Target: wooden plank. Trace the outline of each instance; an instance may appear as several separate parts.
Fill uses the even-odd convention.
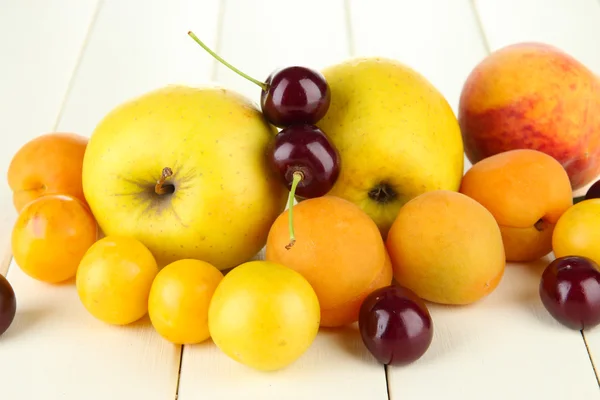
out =
[[[192,0],[131,0],[106,2],[99,17],[98,25],[90,39],[89,50],[85,53],[72,90],[59,123],[59,128],[74,131],[89,136],[98,122],[112,109],[122,102],[151,90],[170,84],[182,84],[197,85],[207,83],[211,77],[213,62],[187,35],[188,30],[193,30],[211,46],[216,44],[219,9],[219,0],[205,0],[200,2]]]
[[[598,386],[586,349],[579,332],[566,329],[551,318],[539,300],[538,287],[542,270],[546,263],[542,261],[531,265],[510,264],[498,289],[480,303],[467,307],[457,308],[429,305],[435,328],[434,340],[428,352],[414,364],[405,368],[389,368],[389,375],[391,400],[402,399],[436,398],[444,393],[452,393],[465,400],[480,399],[484,392],[486,400],[501,400],[511,398],[544,398],[548,399],[579,398],[591,399],[599,397]]]
[[[313,0],[295,4],[273,0],[265,0],[258,2],[251,2],[240,0],[226,0],[225,13],[219,49],[219,54],[232,64],[258,80],[265,80],[270,73],[277,68],[293,65],[302,65],[313,68],[319,69],[344,59],[349,55],[343,0],[321,2]],[[215,77],[218,82],[238,90],[258,103],[260,96],[260,88],[236,74],[223,65],[218,64]]]
[[[161,400],[174,399],[180,355],[179,348],[157,338],[147,318],[127,327],[112,327],[96,320],[83,308],[72,283],[55,286],[34,281],[24,274],[13,261],[7,278],[13,283],[18,303],[18,310],[14,323],[0,341],[0,373],[2,383],[3,397],[18,400],[41,399],[88,400],[101,400],[110,399],[121,400],[138,399]]]
[[[485,35],[491,51],[495,50],[510,44],[525,41],[538,41],[548,43],[559,47],[568,52],[600,75],[600,56],[597,40],[600,35],[600,2],[596,0],[505,0],[501,1],[489,0],[474,0],[476,9],[482,24]]]
[[[2,387],[3,395],[16,399],[134,399],[175,399],[181,351],[180,347],[169,344],[154,331],[148,320],[123,328],[108,326],[97,321],[84,310],[72,284],[56,286],[44,285],[27,278],[14,263],[7,276],[15,288],[18,300],[18,312],[14,324],[0,343]],[[147,90],[174,82],[195,83],[210,79],[210,63],[201,58],[187,34],[188,29],[202,30],[209,44],[214,45],[217,29],[218,1],[169,0],[105,2],[99,14],[59,120],[58,129],[88,135],[106,112],[128,98]],[[61,16],[70,20],[73,16],[66,7],[58,7]],[[60,46],[51,46],[54,51]]]
[[[0,182],[0,274],[6,274],[10,260],[9,242],[11,228],[17,215],[12,204],[12,196],[5,175],[12,157],[19,148],[28,141],[41,134],[55,129],[57,118],[65,97],[73,71],[79,59],[89,26],[96,9],[97,0],[59,0],[53,3],[30,0],[4,0],[0,9],[0,52],[2,59],[0,66],[0,117],[3,132],[0,136],[0,169],[3,177]]]
[[[600,35],[600,2],[596,0],[505,0],[501,2],[490,0],[475,0],[476,8],[482,22],[486,38],[492,51],[512,43],[527,41],[540,41],[556,46],[571,54],[594,71],[600,78],[600,54],[598,42]],[[585,337],[593,360],[596,366],[600,367],[600,329],[585,331]],[[590,185],[577,191],[575,195],[584,195]],[[597,367],[598,376],[600,371]]]
[[[542,263],[536,266],[510,265],[499,287],[490,297],[472,306],[459,308],[429,305],[435,327],[434,339],[430,349],[422,359],[410,366],[387,368],[391,399],[404,399],[441,398],[452,394],[464,399],[499,399],[528,397],[543,398],[562,398],[567,397],[594,398],[599,392],[580,333],[563,330],[545,312],[537,294]],[[487,53],[475,15],[468,0],[441,2],[435,0],[409,1],[379,1],[375,2],[351,1],[351,17],[356,54],[387,56],[398,59],[412,66],[425,75],[446,97],[456,112],[461,89],[465,79],[472,69]]]
[[[211,341],[196,346],[185,346],[182,363],[179,391],[179,400],[190,400],[202,397],[216,400],[238,398],[242,392],[244,398],[250,400],[287,399],[364,399],[383,400],[387,399],[384,369],[369,357],[356,330],[349,329],[321,331],[309,350],[295,363],[283,370],[267,374],[256,372],[227,358]],[[297,64],[318,68],[343,60],[348,56],[348,49],[343,2],[311,0],[296,3],[273,0],[257,2],[248,2],[244,0],[227,0],[224,12],[223,30],[218,51],[226,60],[258,79],[265,79],[275,67]],[[238,90],[258,102],[260,91],[258,87],[238,76],[224,67],[219,67],[216,76],[218,82]]]
[[[356,55],[367,56],[385,56],[397,59],[415,69],[427,78],[445,97],[456,113],[462,86],[473,66],[486,55],[485,46],[479,34],[474,16],[471,11],[468,0],[457,0],[441,2],[433,0],[418,1],[400,0],[379,0],[372,2],[357,0],[350,0],[353,44]]]

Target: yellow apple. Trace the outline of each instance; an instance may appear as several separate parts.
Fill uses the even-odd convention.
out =
[[[450,106],[438,90],[420,74],[400,62],[383,58],[355,58],[329,67],[322,71],[330,86],[331,94],[331,103],[326,115],[317,124],[337,147],[341,157],[341,168],[339,178],[329,194],[344,198],[358,205],[374,220],[385,238],[401,206],[411,199],[427,191],[438,190],[458,191],[464,167],[463,144],[458,122]]]
[[[211,263],[221,270],[237,266],[251,258],[265,245],[270,226],[285,207],[287,191],[270,168],[268,161],[268,149],[276,131],[248,99],[225,88],[172,85],[157,89],[130,100],[111,111],[98,125],[92,134],[84,157],[82,182],[85,196],[102,230],[106,235],[135,237],[150,249],[160,266],[185,258],[199,259]]]

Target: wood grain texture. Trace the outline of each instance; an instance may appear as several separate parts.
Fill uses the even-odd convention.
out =
[[[33,0],[3,0],[0,4],[0,52],[2,59],[0,66],[0,121],[2,121],[2,132],[0,136],[0,169],[2,178],[0,184],[0,274],[6,274],[10,261],[9,241],[11,229],[16,217],[16,213],[12,204],[12,195],[6,179],[6,172],[13,156],[27,141],[56,128],[56,121],[59,114],[96,10],[97,0],[58,0],[54,2],[41,2]]]
[[[295,363],[283,370],[273,373],[259,373],[229,359],[210,341],[201,345],[185,346],[182,363],[179,392],[179,400],[190,400],[202,397],[217,400],[243,397],[249,400],[360,399],[387,400],[387,394],[384,368],[376,363],[363,346],[357,330],[349,328],[342,330],[321,331],[309,350]],[[226,60],[258,79],[265,79],[271,71],[278,67],[297,64],[318,68],[343,60],[348,56],[348,47],[343,2],[312,0],[299,2],[227,0],[225,4],[220,43],[218,51]],[[256,102],[260,99],[260,88],[220,65],[217,70],[216,81],[241,92]]]
[[[534,266],[510,265],[499,288],[487,299],[469,307],[459,308],[429,305],[435,327],[434,340],[430,349],[422,359],[410,366],[387,368],[391,400],[448,397],[466,399],[497,399],[534,397],[557,399],[572,396],[585,398],[597,396],[598,389],[585,346],[578,332],[565,331],[550,318],[541,304],[537,292],[541,263]],[[350,0],[355,54],[388,56],[399,60],[418,70],[435,85],[446,98],[456,112],[463,83],[474,66],[487,55],[486,43],[481,35],[477,17],[468,0],[441,2],[433,0],[419,1],[384,1],[368,2]],[[495,7],[508,2],[493,2]],[[507,15],[516,11],[507,7]],[[496,13],[490,13],[490,18],[497,18]]]

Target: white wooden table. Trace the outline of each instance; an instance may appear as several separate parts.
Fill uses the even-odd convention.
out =
[[[456,111],[462,83],[473,66],[489,52],[512,42],[538,40],[560,46],[600,74],[600,0],[591,0],[157,0],[0,0],[0,169],[5,172],[11,157],[25,142],[45,132],[59,130],[89,135],[101,117],[118,103],[156,87],[175,82],[195,84],[216,80],[257,100],[257,88],[215,62],[185,34],[191,29],[224,57],[254,76],[265,77],[276,67],[297,63],[320,68],[358,54],[394,57],[418,69],[438,87]],[[411,366],[383,368],[366,352],[355,329],[321,332],[309,351],[288,369],[268,374],[255,372],[230,360],[210,343],[181,347],[167,343],[156,334],[147,321],[120,329],[97,322],[84,310],[72,286],[48,286],[27,278],[13,262],[8,249],[10,231],[15,217],[6,180],[0,180],[0,273],[6,274],[18,297],[18,312],[12,328],[0,339],[0,400],[107,400],[228,399],[269,400],[365,399],[374,400],[461,399],[465,400],[546,399],[600,399],[600,391],[593,363],[600,363],[600,329],[583,334],[560,327],[544,310],[536,292],[542,262],[528,268],[510,264],[498,290],[476,306],[458,309],[430,306],[435,325],[434,342],[425,356]]]

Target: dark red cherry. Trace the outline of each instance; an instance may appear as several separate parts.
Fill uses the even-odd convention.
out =
[[[579,330],[593,327],[600,323],[600,271],[598,265],[593,261],[584,257],[572,256],[566,256],[554,260],[547,266],[542,275],[539,287],[539,295],[544,306],[553,318],[562,324],[572,329]]]
[[[12,323],[16,313],[16,300],[14,291],[12,287],[8,281],[4,276],[0,275],[0,336],[9,328]]]
[[[600,180],[597,181],[591,185],[586,193],[585,198],[586,200],[594,198],[600,198]]]
[[[280,180],[290,190],[288,198],[290,241],[286,248],[291,248],[295,242],[295,237],[293,223],[293,210],[295,197],[309,198],[320,197],[329,192],[337,180],[340,169],[340,159],[338,151],[323,132],[314,125],[305,124],[290,126],[281,130],[275,137],[271,152],[271,162],[275,171],[279,174]]]
[[[241,76],[261,87],[261,108],[264,116],[271,124],[281,128],[298,124],[308,124],[313,125],[321,119],[327,112],[330,104],[330,89],[323,75],[317,71],[303,66],[292,66],[276,70],[268,76],[264,83],[246,74],[227,62],[213,51],[192,32],[188,32],[189,36],[216,59],[224,65]]]
[[[339,175],[340,169],[340,157],[337,150],[324,133],[317,127],[313,125],[294,125],[281,130],[275,137],[271,155],[271,161],[284,184],[291,190],[294,179],[294,174],[300,173],[294,195],[304,198],[310,198],[322,196],[331,190]]]
[[[394,365],[406,365],[419,359],[428,350],[433,338],[433,323],[429,312],[423,300],[410,290],[398,285],[391,285],[374,291],[366,297],[361,306],[359,313],[359,329],[363,343],[374,357],[383,364]]]
[[[330,105],[330,90],[324,76],[316,70],[300,66],[293,66],[277,70],[270,75],[265,82],[267,88],[261,92],[261,107],[264,115],[272,124],[281,128],[297,124],[314,124],[324,117]]]

